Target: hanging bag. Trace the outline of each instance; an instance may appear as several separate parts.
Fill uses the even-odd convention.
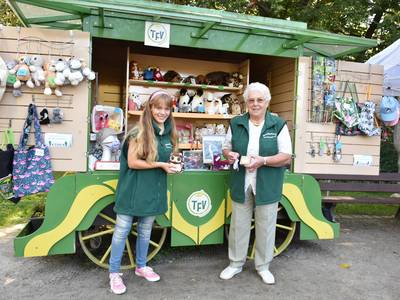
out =
[[[15,150],[13,164],[13,176],[14,192],[16,196],[20,197],[40,192],[47,192],[54,182],[54,179],[51,166],[50,155],[48,147],[44,145],[37,111],[35,104],[30,104],[28,110],[28,115],[25,122],[19,144],[17,149]],[[31,147],[27,148],[27,143],[31,127],[33,121],[35,132],[35,145]]]
[[[0,147],[0,198],[3,199],[10,200],[16,204],[21,198],[14,197],[12,179],[13,160],[14,154],[14,136],[12,128],[8,128],[3,131],[2,138],[2,143]]]
[[[341,121],[347,128],[351,128],[359,124],[359,114],[357,105],[358,99],[356,89],[354,84],[350,84],[347,80],[344,87],[342,96],[337,97],[335,100],[335,109],[334,113],[335,117]],[[352,97],[344,97],[348,86]]]

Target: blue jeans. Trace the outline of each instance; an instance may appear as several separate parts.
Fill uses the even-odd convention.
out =
[[[109,262],[110,267],[109,270],[110,273],[116,273],[120,272],[120,268],[121,262],[122,257],[125,246],[126,239],[130,232],[133,220],[133,216],[117,214],[117,218],[115,228],[112,239],[111,254]],[[146,266],[147,256],[152,228],[153,223],[155,219],[155,216],[149,216],[145,217],[138,217],[136,247],[136,263],[137,267],[142,267]]]

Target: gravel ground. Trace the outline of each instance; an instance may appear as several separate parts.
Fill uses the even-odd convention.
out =
[[[218,278],[218,274],[228,263],[226,245],[180,248],[171,248],[165,244],[162,250],[150,264],[162,277],[160,282],[150,283],[141,278],[136,277],[132,271],[125,272],[124,276],[128,291],[124,296],[114,296],[108,290],[108,282],[107,271],[97,267],[82,255],[67,255],[33,258],[17,258],[13,256],[13,239],[21,226],[0,229],[0,299],[130,299],[134,298],[145,299],[281,299],[400,299],[400,222],[391,218],[345,216],[337,218],[341,225],[341,237],[335,240],[319,241],[294,241],[286,252],[275,258],[270,269],[275,275],[277,283],[273,286],[264,285],[255,272],[252,262],[247,262],[244,271],[231,280],[223,281]]]

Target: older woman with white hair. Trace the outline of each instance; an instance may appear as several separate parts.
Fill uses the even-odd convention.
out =
[[[255,267],[265,284],[275,284],[275,278],[269,270],[269,265],[272,260],[275,241],[275,232],[278,203],[281,200],[285,168],[291,161],[292,146],[288,129],[285,121],[277,116],[267,111],[272,96],[267,86],[259,82],[255,82],[248,85],[244,93],[244,97],[247,106],[248,112],[232,119],[225,141],[223,153],[229,160],[231,164],[240,159],[238,172],[232,173],[230,191],[232,200],[232,212],[229,236],[229,254],[230,264],[220,274],[221,279],[230,279],[241,271],[246,260],[250,237],[252,216],[254,210],[255,220],[256,245],[255,252]]]

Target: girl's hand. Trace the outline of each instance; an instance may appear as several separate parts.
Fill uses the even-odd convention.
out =
[[[177,171],[175,164],[166,162],[160,162],[161,165],[160,166],[166,173],[171,174],[176,173]]]
[[[255,171],[258,168],[264,165],[264,161],[263,157],[259,156],[251,156],[250,159],[250,163],[244,166],[251,172]]]

